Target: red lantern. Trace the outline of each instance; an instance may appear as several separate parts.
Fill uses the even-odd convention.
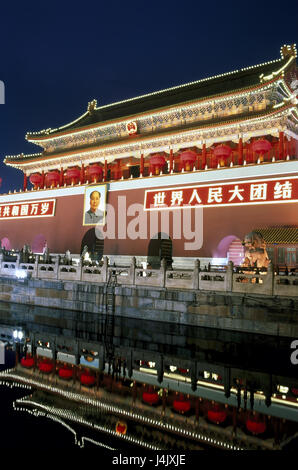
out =
[[[33,367],[34,363],[34,358],[32,357],[23,357],[21,360],[21,365],[24,367],[29,368]]]
[[[45,178],[46,182],[46,186],[54,187],[58,184],[60,179],[60,175],[57,169],[46,174]]]
[[[95,377],[89,373],[87,372],[81,374],[80,380],[83,385],[91,386],[95,384]]]
[[[142,398],[144,402],[150,404],[150,405],[154,405],[158,403],[159,401],[159,397],[158,393],[154,391],[153,387],[148,387],[146,391],[144,392],[143,393]]]
[[[59,377],[63,379],[69,379],[73,376],[73,372],[71,368],[64,367],[60,367],[58,373]]]
[[[191,407],[190,402],[189,400],[185,398],[183,394],[179,394],[181,395],[176,399],[174,400],[173,404],[173,408],[178,412],[183,414],[189,411]]]
[[[266,139],[261,139],[254,141],[252,144],[252,148],[253,152],[257,153],[257,155],[259,155],[260,162],[262,162],[264,159],[264,154],[270,151],[272,147],[271,143]]]
[[[215,405],[210,409],[208,410],[207,415],[209,420],[217,424],[223,423],[226,419],[227,417],[227,413],[223,410],[221,409],[219,405]]]
[[[256,417],[252,417],[246,420],[246,427],[249,432],[256,435],[264,433],[266,430],[266,426],[265,422],[261,421],[257,418]]]
[[[101,180],[102,180],[103,170],[103,169],[100,165],[96,164],[89,166],[88,170],[88,175],[89,175],[92,182],[97,182]]]
[[[157,176],[159,174],[161,169],[162,169],[166,162],[165,158],[163,155],[159,154],[155,154],[151,156],[150,160],[150,164],[153,168],[153,174],[154,172]]]
[[[197,156],[197,155],[194,151],[188,150],[184,151],[180,154],[180,160],[182,164],[185,171],[191,171],[196,160]]]
[[[30,182],[34,185],[34,189],[39,188],[41,188],[40,187],[42,183],[42,175],[39,174],[39,173],[35,173],[29,176],[31,177],[29,178]]]
[[[182,374],[186,374],[190,371],[188,369],[178,368],[178,371]]]
[[[43,361],[38,364],[38,367],[41,372],[50,373],[53,369],[53,364],[49,362],[45,361]]]
[[[232,152],[232,150],[229,146],[224,144],[219,144],[221,145],[216,146],[214,150],[213,151],[214,156],[216,157],[217,163],[221,164],[220,165],[220,166],[224,166],[226,165],[226,161],[230,156]]]
[[[116,432],[117,434],[121,434],[125,435],[127,431],[127,424],[125,422],[119,421],[116,424]]]
[[[68,168],[66,172],[66,177],[71,184],[76,184],[79,182],[80,178],[80,170],[77,168]]]

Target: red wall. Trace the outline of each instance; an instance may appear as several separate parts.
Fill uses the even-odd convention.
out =
[[[203,208],[203,246],[200,250],[190,251],[184,251],[184,243],[190,240],[173,240],[173,256],[178,257],[187,256],[210,257],[216,254],[217,246],[223,238],[229,235],[233,235],[241,239],[248,233],[254,229],[264,227],[292,225],[297,225],[297,203],[284,203],[282,204],[266,204],[262,205]],[[63,253],[68,249],[73,253],[80,253],[81,243],[84,234],[92,227],[82,226],[84,199],[84,195],[77,195],[66,197],[58,197],[56,203],[56,213],[54,217],[45,218],[10,220],[0,220],[0,239],[6,237],[10,240],[12,248],[19,249],[26,243],[32,245],[35,236],[41,234],[45,236],[50,251],[54,253]],[[148,234],[146,239],[105,240],[104,249],[104,254],[135,255],[147,255],[150,237],[148,227]],[[117,208],[118,196],[126,196],[127,208],[130,204],[138,203],[143,206],[145,189],[135,189],[128,191],[113,191],[108,193],[108,203]],[[116,238],[118,231],[118,223],[116,219]],[[149,226],[149,211],[146,215]],[[127,217],[127,221],[131,220],[135,217]],[[172,227],[170,226],[170,234],[172,238]],[[120,216],[123,220],[123,212]]]

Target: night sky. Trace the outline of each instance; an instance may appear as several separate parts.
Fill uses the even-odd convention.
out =
[[[284,44],[297,43],[298,9],[296,2],[286,0],[278,3],[272,1],[226,2],[176,1],[160,0],[147,2],[88,1],[80,2],[53,1],[45,3],[29,1],[25,3],[2,2],[0,12],[0,78],[5,84],[5,104],[0,106],[0,151],[2,186],[0,192],[21,188],[23,179],[22,172],[2,165],[5,155],[40,152],[40,148],[25,141],[25,132],[58,127],[71,121],[86,111],[88,102],[95,98],[102,105],[244,67],[280,58],[280,47]]]

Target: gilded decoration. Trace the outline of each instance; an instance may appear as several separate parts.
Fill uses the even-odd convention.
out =
[[[205,102],[174,109],[149,116],[141,116],[135,119],[138,129],[138,134],[143,135],[147,135],[177,128],[183,128],[191,125],[200,124],[218,119],[226,119],[231,115],[243,115],[264,110],[270,105],[276,102],[276,97],[271,88],[261,92],[258,90],[249,94],[213,100],[207,104]],[[46,142],[40,141],[39,145],[44,147],[45,153],[50,154],[60,152],[67,149],[82,148],[98,144],[105,144],[127,138],[128,134],[126,127],[126,121],[91,129],[84,132],[77,133],[75,129],[73,133],[54,138]],[[276,84],[272,84],[273,88],[276,88]]]

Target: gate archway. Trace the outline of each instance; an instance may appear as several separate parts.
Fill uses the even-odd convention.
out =
[[[168,234],[160,232],[154,236],[150,241],[148,247],[147,263],[154,269],[160,269],[161,261],[164,257],[167,263],[167,267],[172,265],[172,241]]]
[[[81,246],[81,254],[83,250],[85,245],[87,245],[89,253],[90,253],[91,259],[99,261],[102,259],[104,251],[104,238],[102,234],[99,230],[97,230],[95,232],[95,228],[92,228],[87,231],[82,239]],[[102,235],[102,239],[100,236]]]

